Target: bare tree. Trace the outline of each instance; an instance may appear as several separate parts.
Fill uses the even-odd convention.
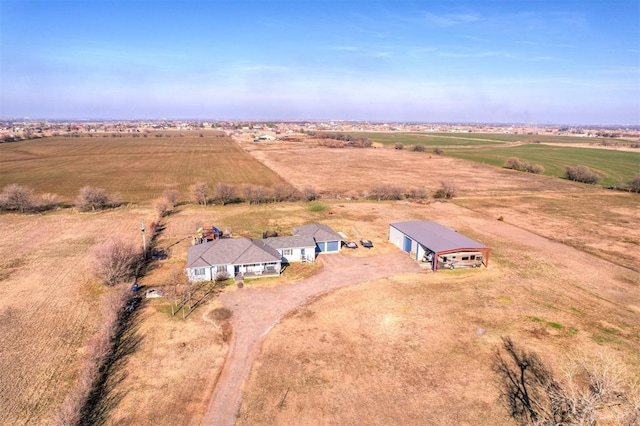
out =
[[[138,247],[133,243],[127,240],[122,237],[116,236],[105,242],[94,247],[92,251],[92,264],[94,275],[105,285],[111,286],[134,278],[141,258],[141,253]]]
[[[424,152],[426,148],[425,149],[425,145],[421,144],[417,144],[412,147],[412,151],[417,152]]]
[[[319,199],[319,195],[315,187],[309,186],[305,186],[302,190],[302,199],[305,201],[314,201],[318,199]]]
[[[640,418],[640,392],[629,381],[629,374],[623,366],[610,356],[600,353],[595,359],[574,354],[569,358],[569,367],[564,371],[564,382],[557,381],[552,371],[544,363],[536,353],[527,351],[519,347],[508,337],[502,337],[502,344],[495,350],[492,367],[497,376],[502,399],[514,420],[523,425],[596,425],[600,420],[615,419],[614,424],[627,425],[637,425]]]
[[[378,200],[400,200],[404,198],[404,191],[401,187],[393,185],[387,184],[377,184],[370,190],[368,198]]]
[[[403,150],[404,146],[402,143],[396,143],[394,147],[397,150]]]
[[[434,193],[433,198],[441,198],[450,199],[455,196],[457,191],[456,187],[454,183],[449,181],[441,181],[441,185],[439,189]]]
[[[628,182],[628,191],[636,193],[640,193],[640,174],[637,174],[633,179]]]
[[[162,218],[168,215],[171,210],[172,206],[168,200],[164,198],[159,198],[154,201],[154,206],[158,215],[159,218]]]
[[[237,196],[234,187],[231,185],[226,183],[218,182],[216,185],[214,195],[214,201],[219,203],[223,205],[223,206],[227,204],[237,198]]]
[[[273,187],[273,198],[275,202],[291,201],[295,201],[299,199],[300,195],[298,192],[293,186],[284,184],[278,184]]]
[[[32,210],[34,207],[34,198],[32,189],[18,184],[10,184],[5,186],[0,194],[0,208],[6,210],[15,210],[23,213]]]
[[[206,206],[208,202],[209,188],[207,184],[200,181],[191,187],[191,194],[192,198],[196,203],[201,204]]]
[[[258,204],[263,202],[268,201],[269,195],[269,190],[263,186],[251,185],[244,185],[242,190],[244,198],[249,204]]]
[[[91,186],[85,186],[80,189],[79,195],[76,200],[76,208],[81,211],[89,211],[102,210],[110,207],[113,203],[112,199],[110,198],[105,189]]]
[[[56,194],[49,193],[45,193],[38,196],[36,200],[37,208],[40,210],[48,210],[56,208],[60,203],[60,197]]]
[[[439,147],[434,147],[432,152],[437,155],[444,155],[444,150],[443,150]]]
[[[415,188],[410,188],[407,193],[407,197],[414,200],[423,200],[428,198],[428,191],[426,188],[422,187],[416,187],[418,188],[413,187]]]
[[[179,197],[179,193],[178,191],[174,189],[169,189],[171,190],[166,190],[162,193],[162,197],[170,203],[172,208],[176,206]]]

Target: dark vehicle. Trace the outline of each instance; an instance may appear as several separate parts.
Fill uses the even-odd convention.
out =
[[[361,245],[366,248],[371,248],[373,247],[373,243],[369,240],[360,240]]]

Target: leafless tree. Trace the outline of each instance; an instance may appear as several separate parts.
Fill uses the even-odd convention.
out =
[[[166,190],[162,193],[162,197],[170,203],[172,208],[176,206],[179,197],[179,193],[178,191],[174,189],[169,189],[171,190]]]
[[[449,181],[441,181],[441,185],[439,189],[434,193],[433,198],[441,198],[450,199],[455,196],[457,191],[456,187],[454,183]]]
[[[502,337],[502,344],[495,350],[492,367],[497,376],[502,399],[514,420],[523,425],[596,425],[600,420],[615,419],[614,424],[627,425],[637,425],[640,418],[640,394],[637,387],[630,383],[628,371],[611,356],[601,353],[594,359],[580,355],[572,354],[569,358],[568,368],[564,372],[564,381],[560,382],[536,353],[524,350],[513,342],[509,337]]]
[[[249,204],[259,204],[263,202],[268,201],[269,197],[269,189],[262,186],[252,185],[244,185],[242,190],[244,198]]]
[[[216,185],[214,195],[214,201],[223,205],[223,206],[227,204],[237,198],[237,196],[234,187],[231,185],[226,183],[218,182]]]
[[[444,150],[443,150],[439,147],[435,147],[432,152],[437,155],[444,155]]]
[[[92,264],[94,275],[105,285],[111,286],[134,278],[141,258],[141,253],[138,247],[133,243],[119,236],[114,236],[109,240],[94,247],[92,251]]]
[[[413,187],[415,188],[410,188],[407,193],[407,197],[414,200],[423,200],[428,198],[428,191],[426,188],[422,187]]]
[[[23,213],[32,210],[34,207],[34,197],[32,189],[18,184],[10,184],[5,186],[0,194],[0,208],[4,210],[9,210],[18,211]]]
[[[412,147],[412,151],[417,152],[424,152],[425,150],[425,146],[422,144],[417,144]]]
[[[209,192],[209,188],[207,184],[200,181],[191,187],[191,194],[192,198],[196,203],[201,204],[206,206],[208,202]]]
[[[76,200],[76,208],[80,211],[93,211],[106,209],[114,204],[113,199],[109,197],[105,189],[91,186],[85,186],[80,189],[79,194]]]
[[[273,197],[275,202],[291,201],[295,201],[299,199],[300,195],[296,189],[293,186],[284,184],[278,184],[273,187]]]
[[[314,201],[318,199],[319,199],[319,195],[315,187],[309,186],[305,186],[302,190],[302,199],[305,201]]]
[[[387,184],[377,184],[370,190],[368,198],[378,200],[400,200],[404,198],[404,191],[401,187],[393,185]]]
[[[172,206],[168,200],[164,198],[159,198],[154,201],[154,206],[158,215],[159,218],[162,218],[168,215],[171,210]]]
[[[401,143],[396,143],[394,147],[397,150],[402,150],[404,149],[404,145]]]
[[[628,182],[628,191],[636,193],[640,193],[640,174],[637,174],[633,179]]]
[[[49,210],[54,209],[59,206],[60,202],[60,197],[56,194],[49,193],[45,193],[38,196],[36,200],[37,208],[40,210]]]

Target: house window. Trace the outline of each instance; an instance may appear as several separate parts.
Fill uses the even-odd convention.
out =
[[[466,257],[462,257],[462,259],[463,261],[468,260],[469,260],[469,257],[465,256]]]
[[[282,255],[285,256],[292,256],[293,254],[293,249],[283,249]]]
[[[475,255],[471,255],[471,260],[475,260],[476,255],[475,257]]]
[[[226,265],[217,265],[216,270],[216,272],[226,272],[227,270],[227,269]]]
[[[205,275],[206,271],[205,268],[195,268],[194,271],[194,275],[198,276],[203,275]]]

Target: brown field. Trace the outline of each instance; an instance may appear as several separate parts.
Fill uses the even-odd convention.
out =
[[[206,222],[235,235],[259,237],[264,230],[277,230],[284,236],[296,225],[316,221],[325,223],[355,239],[372,238],[377,254],[398,250],[386,241],[389,222],[413,219],[437,220],[492,247],[489,269],[403,275],[338,290],[289,315],[269,335],[245,389],[240,424],[348,424],[431,423],[446,424],[509,423],[498,403],[487,360],[500,336],[506,334],[539,353],[555,367],[560,367],[567,349],[610,350],[628,366],[631,376],[640,377],[640,291],[638,242],[640,238],[640,203],[637,195],[612,192],[559,179],[525,174],[464,161],[389,149],[328,149],[305,143],[234,143],[223,137],[191,135],[183,138],[68,138],[0,144],[0,186],[14,182],[32,186],[37,193],[54,192],[73,200],[79,187],[90,183],[121,194],[124,200],[142,203],[100,213],[82,215],[67,208],[39,215],[0,214],[0,395],[0,410],[9,424],[47,424],[74,384],[87,340],[99,324],[101,299],[108,292],[93,281],[88,263],[90,247],[117,232],[139,240],[139,221],[151,222],[156,214],[148,202],[168,188],[178,188],[186,199],[187,187],[197,180],[268,185],[286,181],[298,187],[312,185],[324,194],[321,202],[200,207],[184,205],[168,218],[157,245],[169,253],[140,282],[143,286],[170,289],[171,275],[183,268],[193,231]],[[117,390],[122,397],[110,413],[109,424],[200,424],[228,349],[220,334],[223,324],[210,314],[220,303],[213,296],[186,318],[170,316],[166,300],[150,300],[142,309],[137,330],[143,341],[127,361]],[[442,180],[453,180],[460,192],[454,202],[371,202],[360,199],[376,183],[425,186],[433,192]],[[252,281],[248,286],[279,286],[313,273],[313,269],[293,268],[281,278]],[[371,253],[360,249],[345,254],[361,258]],[[288,390],[286,402],[278,409],[281,397]]]
[[[55,193],[71,202],[77,197],[79,189],[86,185],[104,188],[111,194],[118,194],[122,202],[147,202],[159,196],[167,189],[179,190],[182,200],[189,200],[188,187],[197,182],[206,182],[212,189],[216,182],[225,182],[233,185],[248,184],[270,186],[283,182],[279,176],[243,152],[232,140],[221,133],[209,131],[205,132],[186,132],[184,136],[164,132],[133,136],[112,137],[108,135],[73,137],[58,137],[0,144],[0,189],[8,184],[16,183],[34,188],[37,193]]]

